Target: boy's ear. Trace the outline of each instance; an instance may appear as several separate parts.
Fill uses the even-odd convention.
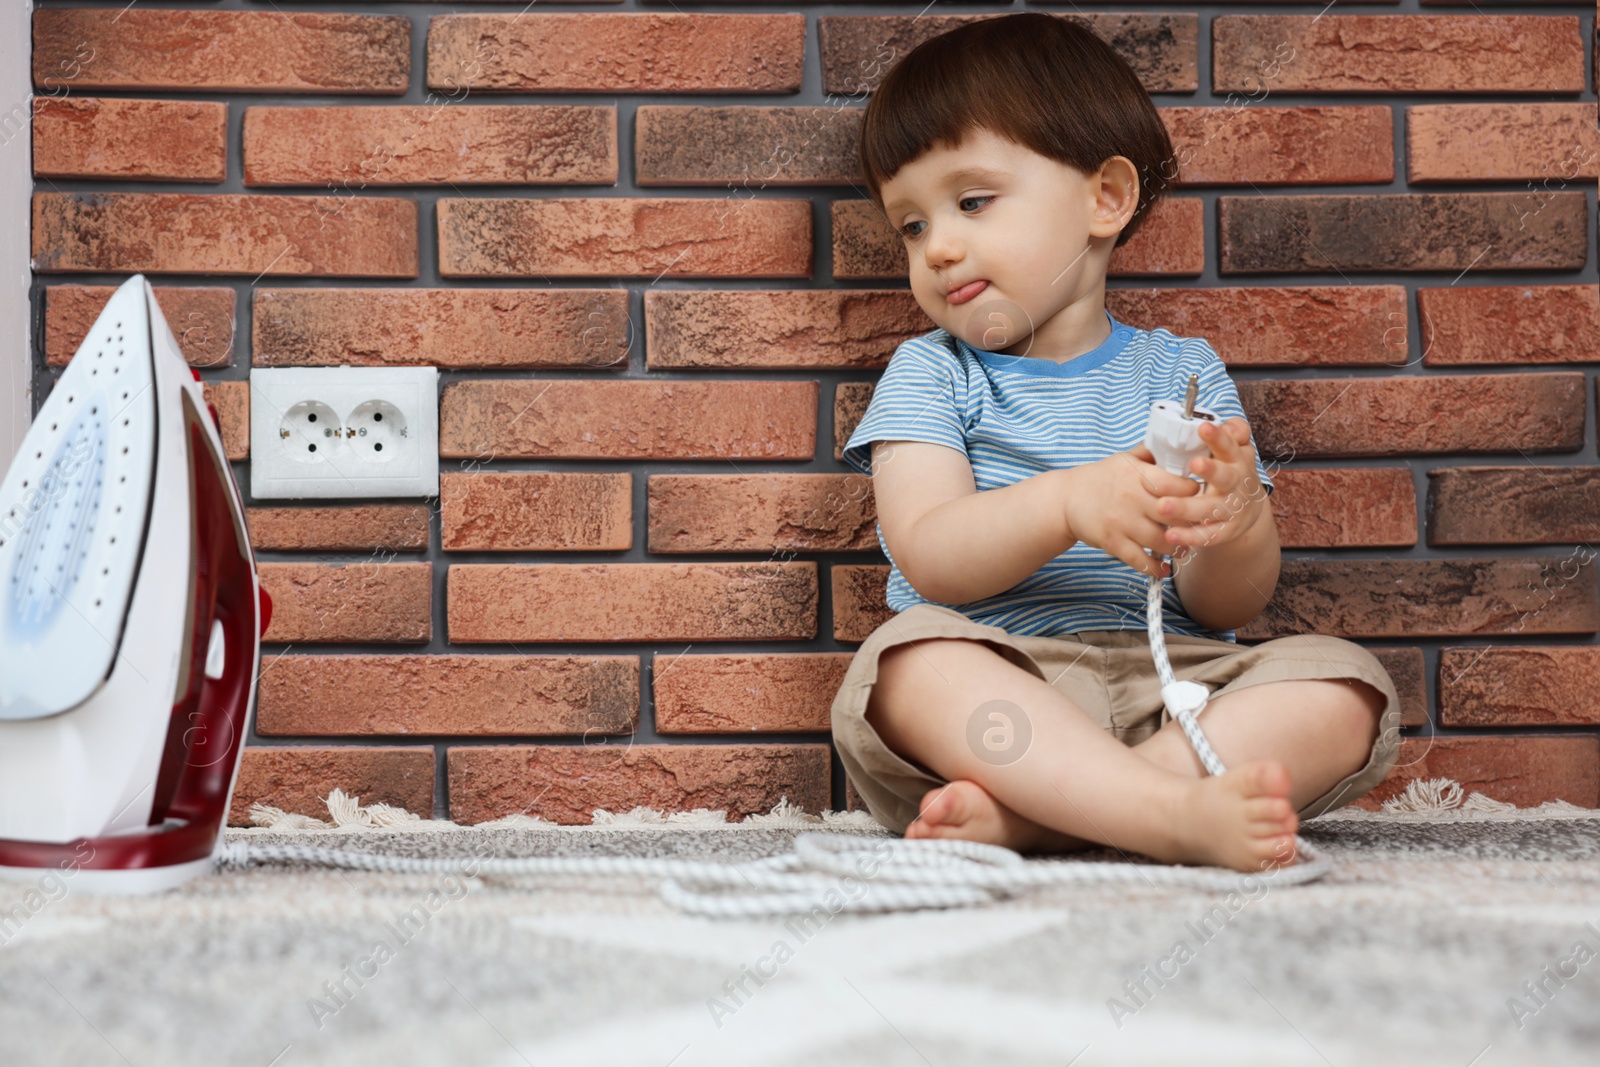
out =
[[[1128,225],[1137,209],[1140,189],[1136,166],[1126,156],[1116,155],[1107,160],[1095,174],[1090,175],[1089,180],[1095,193],[1095,204],[1090,234],[1097,237],[1115,237]]]

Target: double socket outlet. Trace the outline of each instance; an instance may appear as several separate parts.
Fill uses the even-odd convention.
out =
[[[433,497],[438,496],[438,373],[435,367],[357,368],[345,367],[252,369],[250,377],[251,493],[254,498]]]

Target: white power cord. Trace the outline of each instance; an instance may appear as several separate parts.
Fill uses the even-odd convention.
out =
[[[1210,450],[1199,434],[1199,426],[1208,421],[1219,428],[1222,422],[1215,413],[1194,404],[1198,389],[1198,375],[1192,375],[1182,405],[1160,400],[1152,404],[1144,445],[1151,451],[1157,465],[1170,474],[1201,481],[1188,470],[1193,458],[1206,456]],[[1161,619],[1162,578],[1158,575],[1150,575],[1147,596],[1147,628],[1153,657],[1162,686],[1163,702],[1180,725],[1210,775],[1222,775],[1226,769],[1200,730],[1196,718],[1206,705],[1210,692],[1200,683],[1177,681],[1167,656]]]
[[[797,835],[793,853],[734,863],[631,857],[412,858],[311,846],[226,843],[217,852],[218,869],[278,862],[400,873],[461,872],[466,866],[479,875],[624,875],[665,879],[657,887],[662,898],[686,913],[723,918],[752,918],[825,912],[878,912],[961,906],[996,901],[1044,886],[1119,883],[1236,891],[1247,878],[1268,879],[1288,886],[1323,877],[1330,861],[1297,836],[1297,863],[1258,873],[1243,873],[1222,868],[1063,860],[1028,860],[1004,847],[950,839],[888,839],[808,832]],[[1226,771],[1197,724],[1210,694],[1204,685],[1175,679],[1166,651],[1161,621],[1162,577],[1149,576],[1146,621],[1163,700],[1212,776]],[[1190,459],[1210,453],[1198,434],[1200,420],[1217,420],[1215,414],[1193,406],[1198,380],[1192,377],[1184,405],[1154,403],[1145,443],[1164,470],[1185,477]]]

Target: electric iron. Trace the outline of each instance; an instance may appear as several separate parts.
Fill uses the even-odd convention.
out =
[[[141,893],[171,888],[214,868],[254,706],[261,637],[270,618],[271,602],[259,586],[240,496],[220,438],[218,422],[142,274],[119,286],[41,408],[0,488],[0,880],[31,879],[54,869],[88,892]]]

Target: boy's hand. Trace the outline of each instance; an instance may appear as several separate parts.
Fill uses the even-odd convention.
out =
[[[1159,514],[1159,503],[1200,493],[1200,484],[1187,477],[1171,474],[1155,464],[1153,454],[1141,444],[1132,450],[1113,454],[1103,459],[1067,469],[1063,485],[1062,505],[1074,537],[1123,561],[1142,574],[1168,577],[1173,569],[1162,560],[1145,552],[1147,548],[1166,556],[1174,553],[1165,528],[1173,521]]]
[[[1244,419],[1234,416],[1221,424],[1201,423],[1199,437],[1211,447],[1212,456],[1191,459],[1191,471],[1206,481],[1203,492],[1170,495],[1159,500],[1155,520],[1167,526],[1161,551],[1180,559],[1205,546],[1223,544],[1238,538],[1251,528],[1266,508],[1266,493],[1256,469],[1256,453],[1250,442],[1250,427]],[[1150,454],[1141,445],[1133,453]]]

